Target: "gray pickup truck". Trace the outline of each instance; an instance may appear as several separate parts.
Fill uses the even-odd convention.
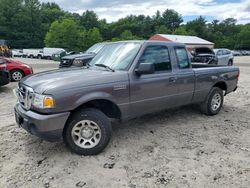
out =
[[[224,95],[236,90],[239,74],[239,69],[233,66],[229,67],[220,67],[212,65],[197,64],[191,65],[185,46],[179,43],[160,42],[152,41],[123,41],[108,44],[98,53],[87,67],[78,68],[62,69],[39,73],[26,77],[19,82],[18,87],[15,91],[18,101],[15,107],[15,113],[17,124],[32,134],[47,140],[57,140],[62,138],[66,144],[73,152],[83,155],[92,155],[100,153],[107,145],[111,136],[111,119],[125,120],[146,114],[170,108],[193,104],[199,104],[202,112],[208,115],[214,115],[219,112],[223,104]]]

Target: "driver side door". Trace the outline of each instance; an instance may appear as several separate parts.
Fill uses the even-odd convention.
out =
[[[177,93],[176,78],[173,74],[172,69],[169,50],[167,46],[161,45],[150,45],[145,48],[137,64],[137,68],[141,63],[153,63],[155,70],[155,72],[151,74],[144,74],[140,75],[132,74],[130,76],[130,109],[132,116],[137,116],[157,111],[174,106],[175,102],[173,100],[173,96]]]

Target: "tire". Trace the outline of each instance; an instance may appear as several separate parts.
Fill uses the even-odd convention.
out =
[[[228,66],[233,66],[233,61],[231,60],[228,61]]]
[[[42,56],[40,55],[37,56],[38,59],[42,59]]]
[[[71,116],[67,122],[63,132],[63,138],[66,145],[70,150],[77,154],[82,155],[94,155],[98,154],[103,151],[110,141],[111,135],[112,130],[110,121],[106,115],[97,109],[91,108],[85,108],[87,109],[82,109],[76,112]]]
[[[209,93],[206,99],[200,106],[201,112],[205,114],[210,116],[215,115],[219,113],[222,107],[224,99],[223,90],[217,87],[213,87]]]
[[[11,81],[17,82],[21,80],[24,76],[24,73],[20,70],[12,70],[11,72],[10,70]]]

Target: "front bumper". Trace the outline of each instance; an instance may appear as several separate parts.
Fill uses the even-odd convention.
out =
[[[24,110],[21,105],[18,102],[15,107],[15,116],[17,124],[28,132],[43,139],[50,141],[56,141],[61,139],[62,137],[63,129],[68,118],[70,114],[70,112],[66,112],[57,114],[45,115],[36,113],[36,112]]]
[[[72,66],[74,59],[63,59],[60,61],[59,68],[68,67]]]
[[[25,75],[26,76],[30,75],[34,73],[32,68],[27,68],[23,70]]]

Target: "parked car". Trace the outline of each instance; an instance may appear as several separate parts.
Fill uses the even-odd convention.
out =
[[[0,57],[0,60],[6,64],[6,67],[10,74],[11,81],[19,81],[24,77],[28,75],[33,74],[33,69],[28,65],[16,60],[8,58],[2,57]]]
[[[43,49],[43,58],[48,59],[52,59],[53,54],[56,54],[54,53],[65,51],[63,48],[50,48],[46,47],[44,48]]]
[[[165,109],[177,107],[185,105],[196,104],[200,105],[202,112],[207,115],[217,115],[221,109],[223,104],[224,96],[236,90],[239,74],[239,68],[232,66],[231,67],[225,66],[220,67],[212,65],[196,64],[194,69],[190,63],[186,48],[184,44],[178,43],[147,41],[126,41],[107,44],[93,59],[89,68],[60,69],[34,75],[21,80],[16,91],[19,101],[15,107],[15,113],[17,124],[29,132],[44,139],[53,140],[57,140],[63,138],[65,143],[73,152],[83,155],[92,155],[97,154],[105,148],[111,137],[111,124],[110,119],[126,120],[150,113]]]
[[[214,49],[215,54],[218,60],[218,65],[226,65],[231,66],[233,65],[233,61],[234,57],[232,53],[229,49]]]
[[[43,56],[43,49],[23,49],[23,57],[34,58],[38,58],[39,59],[43,58],[44,54]]]
[[[9,71],[7,70],[5,62],[1,59],[0,60],[0,86],[7,85],[10,81]]]
[[[250,55],[250,51],[245,50],[241,50],[240,53],[244,56],[249,56]]]
[[[191,60],[192,62],[196,62],[208,64],[216,64],[218,63],[218,59],[217,59],[213,50],[207,47],[198,47],[194,48],[191,52],[191,56],[192,54]]]
[[[241,56],[241,53],[238,51],[234,50],[232,51],[231,51],[234,57],[235,56]]]
[[[93,58],[107,43],[97,43],[88,49],[85,53],[81,53],[68,56],[63,57],[59,65],[59,68],[75,66],[84,66],[90,62]]]
[[[23,50],[19,49],[14,49],[10,52],[12,52],[12,57],[23,57]]]
[[[68,52],[64,51],[60,51],[52,55],[52,60],[57,61],[61,61],[63,57],[75,54],[77,53],[74,51],[70,51]]]

